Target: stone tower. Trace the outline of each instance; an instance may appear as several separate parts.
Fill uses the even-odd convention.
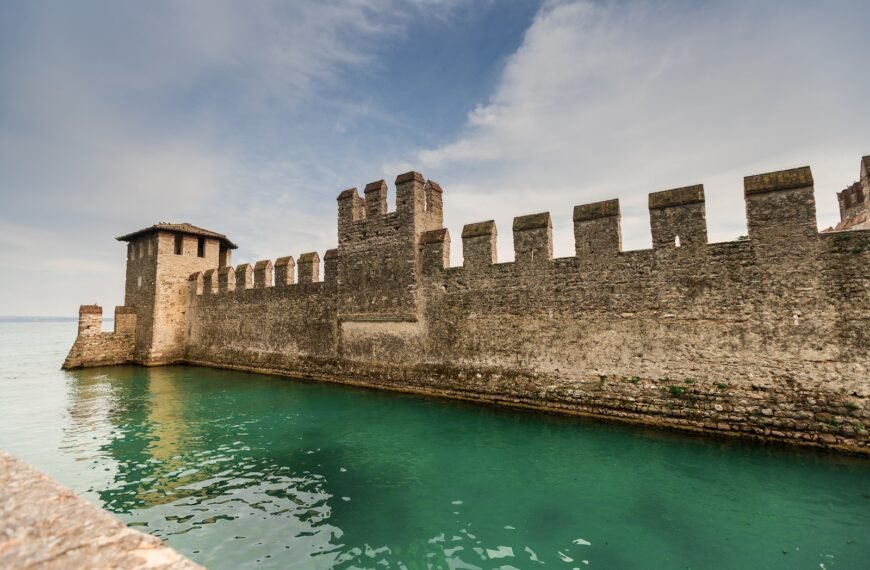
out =
[[[409,172],[396,177],[396,212],[387,212],[387,184],[382,180],[368,184],[364,191],[365,197],[360,197],[355,187],[344,191],[338,196],[338,284],[342,291],[339,301],[339,319],[343,322],[416,322],[419,316],[419,294],[421,274],[420,259],[420,243],[422,233],[443,227],[442,189],[435,181],[426,181],[419,172]]]
[[[856,229],[870,229],[870,156],[864,156],[861,161],[858,181],[837,194],[841,221],[833,229],[837,231]]]
[[[128,243],[125,291],[125,305],[136,312],[136,337],[133,361],[144,364],[160,364],[182,359],[187,334],[188,278],[193,273],[213,268],[230,266],[231,250],[238,247],[224,235],[187,224],[160,223],[115,239]]]

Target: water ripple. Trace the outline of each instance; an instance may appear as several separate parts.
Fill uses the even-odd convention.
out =
[[[0,446],[15,452],[136,527],[160,537],[209,568],[404,568],[409,569],[636,567],[746,568],[861,567],[870,557],[870,466],[868,462],[802,452],[705,441],[644,430],[412,397],[207,369],[119,367],[64,373],[56,369],[76,331],[74,324],[0,325]]]

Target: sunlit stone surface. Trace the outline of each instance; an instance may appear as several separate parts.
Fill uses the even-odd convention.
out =
[[[0,449],[0,568],[47,568],[188,569],[193,570],[201,567],[189,561],[154,537],[128,528],[120,521],[61,486],[37,470]]]

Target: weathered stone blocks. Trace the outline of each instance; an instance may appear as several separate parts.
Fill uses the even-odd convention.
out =
[[[621,249],[620,210],[618,199],[614,199],[595,203],[575,206],[573,214],[575,245],[575,257],[585,259],[595,256],[601,256],[616,255]]]
[[[808,244],[817,232],[813,179],[809,166],[787,170],[745,177],[744,183],[749,239],[760,247],[775,247],[786,250],[801,251],[801,244]]]
[[[515,263],[525,266],[535,266],[552,260],[553,254],[552,224],[549,212],[537,214],[515,217],[512,228],[514,240]]]
[[[653,249],[702,246],[707,244],[707,234],[703,185],[695,185],[649,194],[649,207]]]
[[[244,290],[253,288],[254,269],[252,265],[248,263],[238,265],[235,269],[235,288],[238,290]]]
[[[319,272],[320,258],[318,252],[311,252],[300,255],[298,262],[298,282],[302,284],[316,283],[319,279]]]
[[[259,289],[271,287],[273,286],[273,265],[271,260],[263,260],[256,262],[254,268],[254,287]]]
[[[293,256],[286,256],[276,260],[274,268],[275,274],[275,283],[277,287],[286,287],[293,284],[295,281],[295,262]]]
[[[353,188],[338,196],[338,247],[324,254],[324,283],[318,283],[320,256],[312,252],[298,257],[298,287],[294,283],[294,258],[286,256],[274,262],[274,287],[268,286],[269,260],[222,270],[193,268],[179,282],[184,301],[163,307],[169,324],[155,319],[153,333],[182,348],[177,361],[263,371],[591,415],[677,428],[817,445],[869,454],[870,349],[865,336],[870,308],[870,231],[816,232],[812,176],[807,168],[746,177],[744,191],[750,238],[708,245],[703,186],[696,185],[650,194],[649,203],[653,250],[620,251],[620,203],[615,199],[574,208],[575,257],[552,259],[552,223],[549,213],[520,216],[513,223],[515,262],[497,264],[496,226],[492,220],[463,227],[463,266],[449,267],[450,235],[442,225],[443,189],[414,171],[397,177],[397,211],[387,212],[385,182],[368,184],[363,200]],[[160,242],[155,260],[173,265],[196,249],[182,244],[182,254],[174,257],[171,241]],[[239,280],[234,294],[213,293],[221,274],[229,287],[231,271]],[[128,288],[140,265],[138,250],[128,262]],[[90,309],[82,311],[82,339],[93,329]],[[169,273],[160,278],[176,288]]]
[[[497,262],[497,234],[495,222],[490,220],[464,226],[462,234],[464,267],[470,270],[480,270]]]
[[[102,308],[98,305],[84,305],[80,307],[78,335],[64,362],[63,367],[69,369],[93,366],[124,364],[133,359],[136,341],[137,315],[135,307],[117,306],[114,313],[114,332],[102,332]]]

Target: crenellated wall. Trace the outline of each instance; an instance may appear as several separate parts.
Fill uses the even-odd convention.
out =
[[[849,229],[870,229],[870,155],[862,159],[858,181],[837,194],[840,211],[841,221],[834,229],[839,231]]]
[[[114,332],[102,332],[102,308],[98,305],[84,305],[80,307],[79,316],[78,335],[63,364],[65,369],[123,364],[130,362],[135,357],[137,321],[136,312],[132,307],[118,306],[114,310]]]
[[[743,181],[749,239],[708,244],[703,185],[697,185],[649,194],[652,250],[621,251],[619,200],[577,206],[574,211],[575,256],[553,259],[552,221],[549,212],[517,217],[513,222],[514,262],[498,263],[495,222],[468,223],[462,231],[463,264],[449,268],[450,234],[443,226],[442,188],[414,172],[396,178],[397,211],[387,212],[387,185],[382,181],[366,185],[363,197],[353,188],[338,196],[338,247],[324,254],[324,278],[321,282],[317,252],[231,267],[200,269],[184,279],[186,334],[181,361],[576,413],[649,424],[870,453],[870,231],[817,232],[813,180],[809,167],[745,177]]]

